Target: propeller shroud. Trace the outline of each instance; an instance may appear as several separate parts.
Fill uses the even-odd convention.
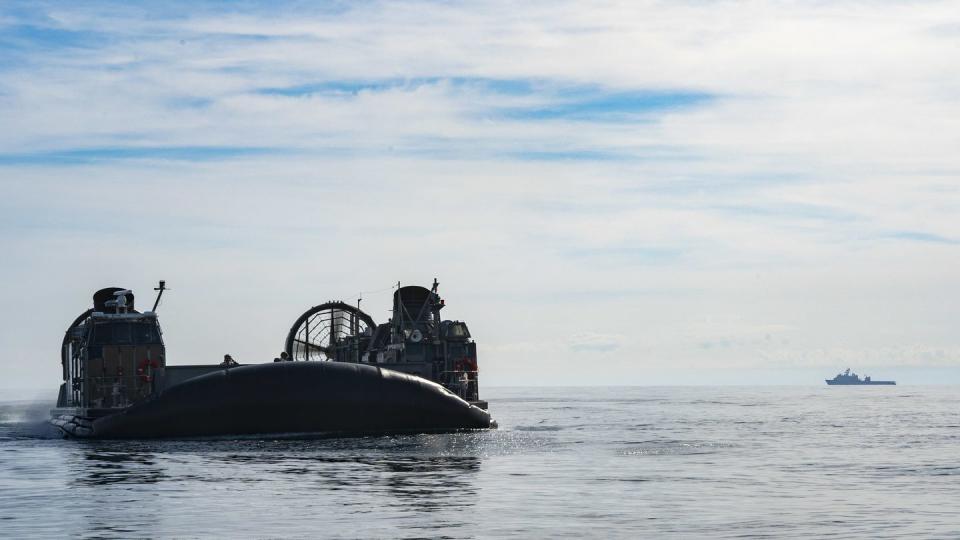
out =
[[[373,330],[377,325],[370,316],[358,308],[341,301],[332,301],[312,307],[301,315],[292,326],[285,342],[285,351],[295,361],[310,360],[318,360],[325,361],[333,359],[336,343],[349,336],[361,334],[368,329]]]

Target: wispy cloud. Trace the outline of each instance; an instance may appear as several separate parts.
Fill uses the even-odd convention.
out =
[[[570,338],[569,343],[570,349],[576,352],[612,352],[619,349],[625,337],[618,335],[588,332],[583,332],[575,335]]]
[[[936,234],[917,231],[896,231],[881,235],[882,238],[909,241],[925,243],[929,243],[955,245],[960,244],[960,240],[950,238]]]

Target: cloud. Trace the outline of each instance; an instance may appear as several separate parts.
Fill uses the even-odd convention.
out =
[[[822,363],[827,351],[894,353],[905,342],[945,366],[958,346],[948,292],[957,289],[956,233],[960,75],[954,67],[955,6],[949,2],[873,5],[868,17],[856,1],[814,4],[613,2],[507,3],[366,2],[328,5],[251,3],[227,10],[222,3],[176,2],[159,6],[106,2],[71,4],[6,3],[0,12],[0,246],[6,254],[0,296],[7,305],[23,305],[22,290],[40,291],[46,310],[0,316],[3,367],[34,357],[39,343],[58,343],[63,325],[86,306],[91,291],[114,282],[141,289],[164,277],[174,288],[162,314],[173,361],[186,363],[221,357],[226,346],[245,358],[273,358],[291,320],[310,304],[394,283],[441,281],[450,316],[467,320],[479,343],[487,374],[509,383],[549,370],[555,382],[582,382],[583,355],[607,351],[636,361],[609,360],[605,377],[636,382],[666,365],[703,370]],[[547,359],[519,344],[558,344]],[[387,306],[372,298],[364,304],[381,321]],[[19,378],[56,377],[55,361],[42,376],[19,370]]]
[[[598,352],[602,353],[615,351],[621,348],[621,344],[623,340],[623,336],[618,335],[586,332],[581,332],[570,337],[569,344],[570,349],[575,352]]]
[[[920,242],[924,242],[954,245],[960,243],[960,241],[939,235],[917,231],[895,231],[882,236],[884,238]]]

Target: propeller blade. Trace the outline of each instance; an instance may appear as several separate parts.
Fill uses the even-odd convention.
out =
[[[302,345],[306,350],[314,351],[314,350],[323,352],[327,357],[330,357],[332,349],[329,347],[324,346],[298,339],[294,339],[294,343]]]

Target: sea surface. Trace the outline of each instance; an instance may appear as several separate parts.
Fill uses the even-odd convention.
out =
[[[278,440],[245,439],[93,442],[60,439],[41,423],[50,403],[0,402],[0,537],[182,538],[960,538],[960,387],[803,387],[490,388],[483,391],[501,428],[492,431],[434,435]]]

